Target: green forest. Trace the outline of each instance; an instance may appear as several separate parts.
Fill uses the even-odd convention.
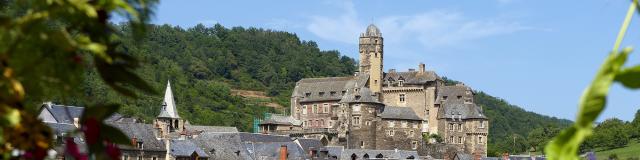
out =
[[[120,113],[150,122],[159,112],[167,80],[171,81],[172,87],[180,115],[192,124],[234,126],[243,131],[250,131],[253,118],[262,116],[264,112],[281,113],[281,110],[262,105],[255,100],[232,95],[230,90],[237,89],[263,91],[271,98],[267,100],[285,106],[289,106],[289,98],[295,82],[303,78],[350,75],[356,71],[357,64],[354,59],[343,55],[334,50],[326,51],[320,50],[315,42],[302,40],[293,33],[255,28],[232,27],[228,28],[218,24],[211,27],[199,25],[189,28],[167,25],[148,25],[147,36],[140,40],[134,40],[134,36],[126,34],[131,28],[124,24],[116,25],[122,35],[119,41],[122,45],[118,48],[138,58],[144,63],[135,72],[156,90],[158,94],[141,94],[137,99],[121,96],[104,84],[95,70],[86,71],[82,85],[84,93],[73,93],[91,97],[90,102],[86,100],[53,98],[54,102],[70,105],[81,105],[89,103],[116,103],[123,105]],[[484,111],[490,119],[489,154],[510,151],[523,152],[532,146],[527,139],[531,131],[540,130],[544,133],[553,132],[570,125],[572,121],[536,114],[510,104],[505,100],[478,91],[475,100],[477,104],[483,106]],[[45,98],[31,98],[29,102],[36,105],[45,101],[51,101],[51,97]],[[457,81],[446,80],[451,84]]]

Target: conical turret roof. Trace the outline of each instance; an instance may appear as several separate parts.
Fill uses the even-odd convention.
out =
[[[171,87],[169,80],[167,83],[167,87],[165,91],[165,94],[160,114],[159,113],[158,117],[171,118],[180,118],[177,112],[177,111],[173,95]]]

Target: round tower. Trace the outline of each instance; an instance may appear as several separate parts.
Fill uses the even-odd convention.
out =
[[[366,29],[365,33],[361,33],[359,40],[360,65],[359,69],[360,73],[369,74],[369,86],[372,92],[376,93],[380,93],[382,88],[383,68],[383,38],[381,33],[379,29],[375,25],[371,24]]]

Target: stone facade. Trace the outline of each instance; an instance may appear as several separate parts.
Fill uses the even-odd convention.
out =
[[[422,147],[422,134],[437,134],[444,138],[446,143],[457,147],[462,151],[469,153],[480,152],[486,156],[486,141],[488,134],[488,121],[481,108],[473,104],[473,94],[470,88],[464,85],[446,86],[443,80],[433,71],[426,70],[425,64],[419,63],[418,70],[412,69],[402,73],[391,68],[387,73],[383,72],[383,39],[382,34],[376,26],[370,25],[359,37],[359,54],[360,58],[359,71],[352,76],[342,77],[309,78],[298,81],[291,97],[291,117],[302,121],[302,130],[300,134],[305,137],[328,138],[330,144],[345,146],[348,149],[395,149],[418,150]],[[393,115],[394,111],[384,111],[388,109],[405,108],[397,113],[405,113],[412,116],[408,119],[403,115]],[[458,129],[449,130],[448,125],[458,126]],[[330,138],[335,134],[339,138]],[[435,143],[434,139],[426,143]]]

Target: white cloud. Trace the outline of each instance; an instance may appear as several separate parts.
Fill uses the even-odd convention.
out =
[[[387,42],[394,43],[402,43],[416,41],[428,48],[436,48],[462,44],[471,42],[475,40],[527,30],[535,29],[516,22],[498,18],[476,19],[470,19],[460,12],[448,10],[434,10],[412,15],[388,16],[379,18],[376,24],[381,30]],[[314,34],[324,39],[352,44],[357,43],[357,35],[364,30],[367,24],[360,23],[356,10],[351,1],[344,1],[341,6],[344,11],[342,14],[335,16],[316,16],[312,17],[307,29]]]
[[[332,4],[342,8],[345,12],[337,17],[317,16],[311,17],[311,23],[307,27],[308,30],[321,38],[336,41],[347,43],[357,43],[356,36],[361,29],[362,31],[364,25],[359,23],[357,19],[357,14],[352,2],[350,1],[340,1],[343,3],[334,3]]]

